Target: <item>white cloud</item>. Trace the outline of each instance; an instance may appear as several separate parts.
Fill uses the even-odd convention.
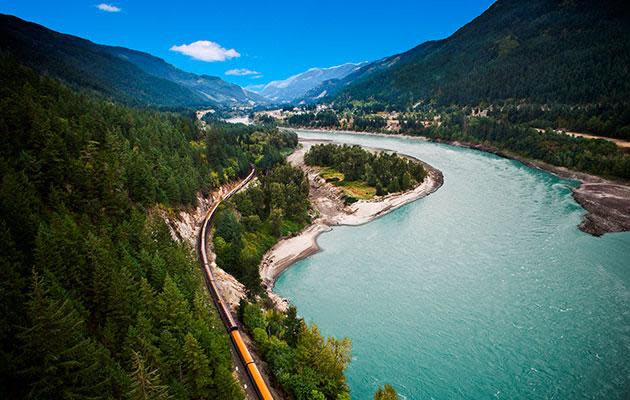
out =
[[[260,73],[254,70],[252,70],[245,68],[241,68],[243,69],[232,69],[225,71],[225,75],[241,76],[252,75],[260,75]]]
[[[122,10],[118,7],[110,4],[102,3],[96,6],[99,10],[112,13],[116,13],[121,11]]]
[[[205,40],[201,40],[188,44],[184,44],[177,46],[175,45],[170,48],[171,51],[175,51],[189,56],[195,59],[208,62],[223,61],[234,58],[240,57],[240,54],[234,49],[226,49],[214,42]]]

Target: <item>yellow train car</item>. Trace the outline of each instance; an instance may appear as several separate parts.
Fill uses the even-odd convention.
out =
[[[229,333],[238,351],[258,394],[262,400],[273,400],[273,397],[259,371],[240,334],[239,330],[235,330]]]
[[[247,365],[254,361],[245,344],[238,330],[234,330],[230,332],[230,334],[232,339],[244,364]]]
[[[224,198],[219,200],[211,209],[208,213],[201,229],[199,241],[199,245],[203,270],[206,280],[206,284],[218,310],[219,314],[227,329],[238,354],[246,368],[247,372],[253,383],[256,392],[262,400],[273,400],[273,396],[254,362],[253,358],[247,348],[238,329],[238,326],[227,306],[220,295],[211,270],[206,252],[206,238],[208,227],[221,201],[229,198],[235,193],[244,187],[255,174],[255,170],[252,164],[252,170],[248,176],[235,188],[230,191]]]
[[[263,378],[255,364],[253,362],[249,364],[248,363],[247,368],[250,376],[255,386],[258,393],[262,400],[274,400]]]

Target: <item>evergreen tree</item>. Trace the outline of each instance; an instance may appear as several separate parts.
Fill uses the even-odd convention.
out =
[[[138,352],[132,351],[132,370],[130,374],[131,386],[126,395],[127,399],[132,400],[165,400],[171,397],[168,392],[168,387],[161,383],[160,375],[157,369],[148,369],[141,355]]]
[[[212,381],[211,372],[209,366],[209,362],[197,340],[189,332],[185,338],[183,353],[184,358],[183,362],[185,370],[184,376],[187,389],[192,399],[207,399],[212,398]]]
[[[399,398],[395,389],[391,385],[387,384],[385,384],[383,388],[379,387],[375,393],[374,398],[374,400],[399,400]]]
[[[20,373],[29,380],[29,397],[36,399],[65,398],[65,399],[98,398],[108,398],[113,396],[112,388],[113,382],[111,359],[103,348],[86,336],[84,320],[68,299],[54,299],[46,289],[43,279],[34,273],[32,293],[27,305],[29,324],[17,335],[22,342],[21,360],[23,367]]]

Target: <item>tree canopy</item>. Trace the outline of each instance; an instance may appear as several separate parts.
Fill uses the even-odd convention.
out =
[[[217,123],[206,129],[195,123],[192,115],[129,108],[72,91],[57,82],[5,58],[0,58],[0,136],[4,145],[0,148],[0,333],[0,397],[41,399],[60,398],[104,398],[243,399],[243,394],[233,376],[228,339],[209,298],[197,262],[190,247],[175,241],[155,206],[170,208],[194,205],[198,195],[249,172],[251,162],[263,171],[274,166],[297,141],[295,135],[270,128],[252,128]]]

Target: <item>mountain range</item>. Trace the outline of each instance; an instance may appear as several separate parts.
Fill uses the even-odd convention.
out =
[[[603,0],[596,4],[586,0],[498,0],[483,13],[445,39],[425,42],[408,51],[371,62],[345,64],[327,68],[313,68],[285,79],[245,89],[216,77],[185,72],[150,54],[125,48],[100,45],[81,38],[56,32],[13,16],[0,14],[0,55],[10,56],[32,68],[74,86],[132,104],[166,107],[198,107],[210,105],[255,105],[275,103],[375,101],[394,109],[405,109],[421,103],[475,105],[508,101],[569,105],[614,105],[621,126],[630,125],[630,112],[624,117],[630,95],[630,8],[621,0]]]
[[[323,101],[375,100],[400,108],[426,101],[442,104],[473,104],[522,99],[545,103],[579,104],[598,103],[627,103],[630,91],[630,8],[624,0],[606,0],[595,3],[584,0],[532,0],[525,2],[517,0],[498,0],[486,11],[446,39],[426,42],[406,52],[381,59],[363,66],[343,78],[329,80],[309,92],[306,97],[312,100],[322,93],[327,93]]]
[[[159,58],[146,53],[121,47],[100,45],[81,38],[56,32],[34,23],[28,22],[13,16],[0,14],[0,54],[11,57],[37,71],[58,79],[76,88],[85,89],[128,104],[164,107],[194,107],[218,105],[256,104],[265,101],[261,96],[243,89],[239,86],[225,81],[218,77],[189,73],[179,69]]]
[[[280,80],[272,81],[265,85],[258,85],[247,88],[256,92],[270,101],[278,103],[286,103],[300,100],[328,80],[336,80],[341,79],[354,72],[368,63],[366,61],[361,63],[348,63],[336,66],[325,68],[312,68],[306,71],[292,76],[284,80]],[[313,96],[314,98],[323,97],[327,94],[324,90]]]

